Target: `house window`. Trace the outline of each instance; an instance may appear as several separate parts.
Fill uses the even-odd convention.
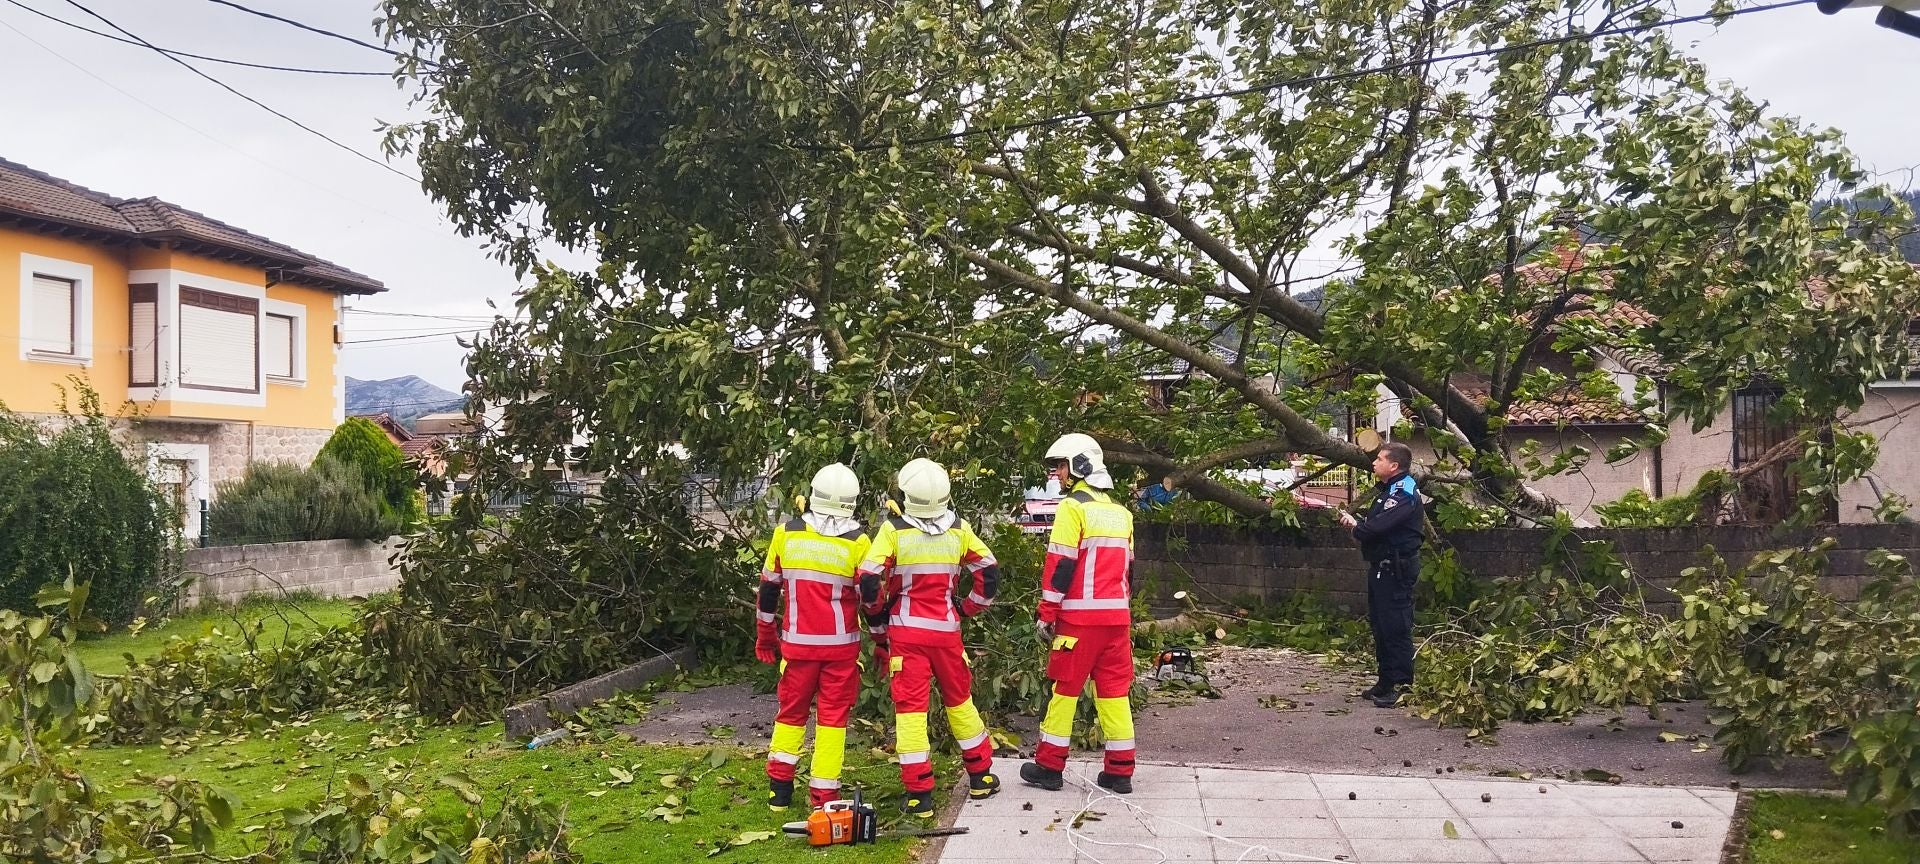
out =
[[[1739,389],[1734,393],[1732,407],[1733,443],[1731,463],[1735,472],[1766,462],[1770,453],[1795,437],[1797,431],[1770,415],[1782,396],[1779,388],[1765,384]],[[1754,470],[1740,480],[1738,493],[1741,512],[1747,521],[1767,523],[1782,521],[1794,512],[1799,491],[1787,470],[1792,459],[1780,458]],[[1829,497],[1825,518],[1829,523],[1838,519],[1837,499]]]
[[[92,350],[92,292],[93,268],[86,264],[24,253],[19,256],[19,327],[15,340],[22,360],[89,366]]]
[[[75,281],[35,273],[32,280],[32,319],[27,333],[35,353],[71,356],[76,353],[77,285]]]
[[[157,311],[157,284],[137,284],[129,286],[130,301],[129,354],[130,359],[129,384],[135,387],[157,387],[159,353]]]
[[[188,388],[243,393],[259,393],[260,353],[259,300],[182,286],[179,291],[180,385]]]
[[[271,379],[290,380],[296,378],[295,349],[296,320],[291,316],[269,313],[263,317],[262,362],[266,376]]]

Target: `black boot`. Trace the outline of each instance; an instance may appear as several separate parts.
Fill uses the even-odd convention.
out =
[[[989,772],[969,775],[969,797],[974,800],[982,800],[998,793],[1001,788],[1001,784],[997,776]]]
[[[1372,700],[1376,707],[1386,709],[1395,708],[1399,706],[1403,696],[1410,688],[1408,685],[1389,685],[1381,695],[1372,698]]]
[[[791,805],[795,788],[792,780],[785,781],[769,779],[768,807],[775,812],[784,811]]]
[[[932,791],[920,792],[907,791],[904,796],[903,809],[907,816],[917,818],[931,818],[936,815]]]
[[[1058,791],[1064,788],[1064,780],[1062,772],[1045,768],[1033,762],[1022,764],[1020,772],[1021,779],[1030,785],[1051,791]]]
[[[1124,776],[1112,774],[1103,771],[1099,773],[1096,779],[1096,783],[1099,787],[1104,788],[1116,794],[1125,795],[1130,794],[1133,790],[1130,776]]]
[[[1386,695],[1391,691],[1392,686],[1383,679],[1378,679],[1373,686],[1363,691],[1359,695],[1363,698],[1370,699],[1376,699]]]

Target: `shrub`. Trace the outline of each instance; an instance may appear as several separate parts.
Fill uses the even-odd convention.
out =
[[[351,468],[378,500],[382,518],[402,531],[412,530],[421,524],[425,515],[424,497],[419,487],[419,479],[400,450],[377,425],[364,418],[352,417],[341,424],[320,451],[316,460],[332,460]]]
[[[209,545],[339,539],[381,540],[398,532],[400,525],[386,515],[380,499],[366,487],[358,471],[324,456],[310,468],[284,463],[262,463],[251,466],[243,479],[220,485],[219,495],[206,520]]]
[[[43,428],[0,406],[0,607],[31,612],[34,592],[44,584],[59,583],[75,572],[91,576],[94,612],[110,622],[123,623],[134,617],[146,595],[169,569],[168,545],[176,533],[171,512],[145,472],[142,460],[115,442],[108,420],[101,414],[98,396],[83,388],[79,392],[81,412],[56,431]]]

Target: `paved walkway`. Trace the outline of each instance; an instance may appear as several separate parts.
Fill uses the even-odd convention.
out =
[[[1000,771],[1012,782],[993,800],[963,805],[956,823],[971,832],[946,841],[938,860],[942,864],[983,864],[1013,860],[1090,862],[1240,862],[1263,861],[1453,864],[1625,864],[1718,864],[1737,795],[1727,789],[1630,786],[1488,779],[1433,779],[1140,764],[1134,794],[1121,799],[1093,786],[1096,762],[1070,764],[1068,789],[1048,793],[1017,782],[1017,766],[1010,761]]]

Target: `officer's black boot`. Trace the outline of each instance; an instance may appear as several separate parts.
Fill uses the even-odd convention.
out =
[[[790,780],[785,781],[769,779],[769,786],[768,807],[775,812],[783,811],[791,805],[794,792],[794,783]]]
[[[1064,786],[1064,780],[1062,772],[1046,768],[1030,761],[1022,765],[1020,772],[1021,779],[1028,784],[1051,791],[1060,791]]]
[[[1389,709],[1398,707],[1405,692],[1411,688],[1407,685],[1389,685],[1381,695],[1376,696],[1372,700],[1376,707]]]
[[[1390,692],[1391,686],[1383,679],[1377,679],[1373,686],[1363,691],[1359,695],[1363,698],[1370,699],[1376,699],[1385,695]]]
[[[1116,794],[1125,795],[1130,794],[1133,790],[1130,776],[1123,776],[1111,774],[1103,771],[1099,773],[1096,779],[1096,783],[1099,787],[1104,788]]]

